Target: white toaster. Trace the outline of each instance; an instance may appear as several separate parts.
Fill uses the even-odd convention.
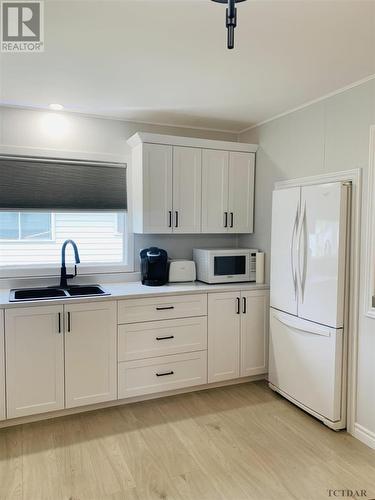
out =
[[[196,267],[194,261],[182,260],[171,260],[169,266],[169,282],[192,282],[196,280]]]

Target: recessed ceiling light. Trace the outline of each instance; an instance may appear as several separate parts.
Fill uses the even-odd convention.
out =
[[[60,104],[54,103],[53,104],[49,104],[49,109],[56,111],[60,111],[64,109],[64,106]]]

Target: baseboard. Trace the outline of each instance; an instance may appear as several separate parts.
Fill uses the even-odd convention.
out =
[[[367,429],[361,425],[355,422],[354,426],[354,430],[352,434],[353,436],[368,446],[373,449],[375,449],[375,432],[373,432]]]
[[[0,429],[13,426],[56,418],[76,414],[88,412],[101,409],[125,405],[133,403],[188,393],[240,384],[267,379],[267,374],[256,375],[238,378],[220,382],[206,384],[156,393],[140,396],[131,397],[124,399],[116,400],[85,406],[65,409],[39,414],[21,417],[0,421]]]

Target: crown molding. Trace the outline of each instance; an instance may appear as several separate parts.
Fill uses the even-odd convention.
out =
[[[367,77],[352,83],[344,87],[338,89],[332,92],[315,99],[307,102],[297,107],[293,108],[262,121],[248,127],[236,133],[240,135],[251,130],[293,113],[318,103],[342,93],[359,86],[364,84],[370,81],[375,79],[375,74],[374,74]]]

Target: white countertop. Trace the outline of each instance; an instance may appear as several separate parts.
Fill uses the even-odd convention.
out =
[[[202,293],[215,292],[222,292],[240,290],[240,291],[265,290],[270,287],[267,285],[248,282],[244,283],[238,283],[211,285],[200,282],[188,283],[175,283],[157,287],[152,287],[143,285],[139,281],[135,282],[113,283],[100,283],[101,287],[111,294],[106,296],[84,297],[79,297],[59,299],[39,300],[12,302],[9,301],[9,295],[10,289],[0,289],[0,308],[23,307],[46,305],[52,305],[76,302],[86,302],[147,297]]]

